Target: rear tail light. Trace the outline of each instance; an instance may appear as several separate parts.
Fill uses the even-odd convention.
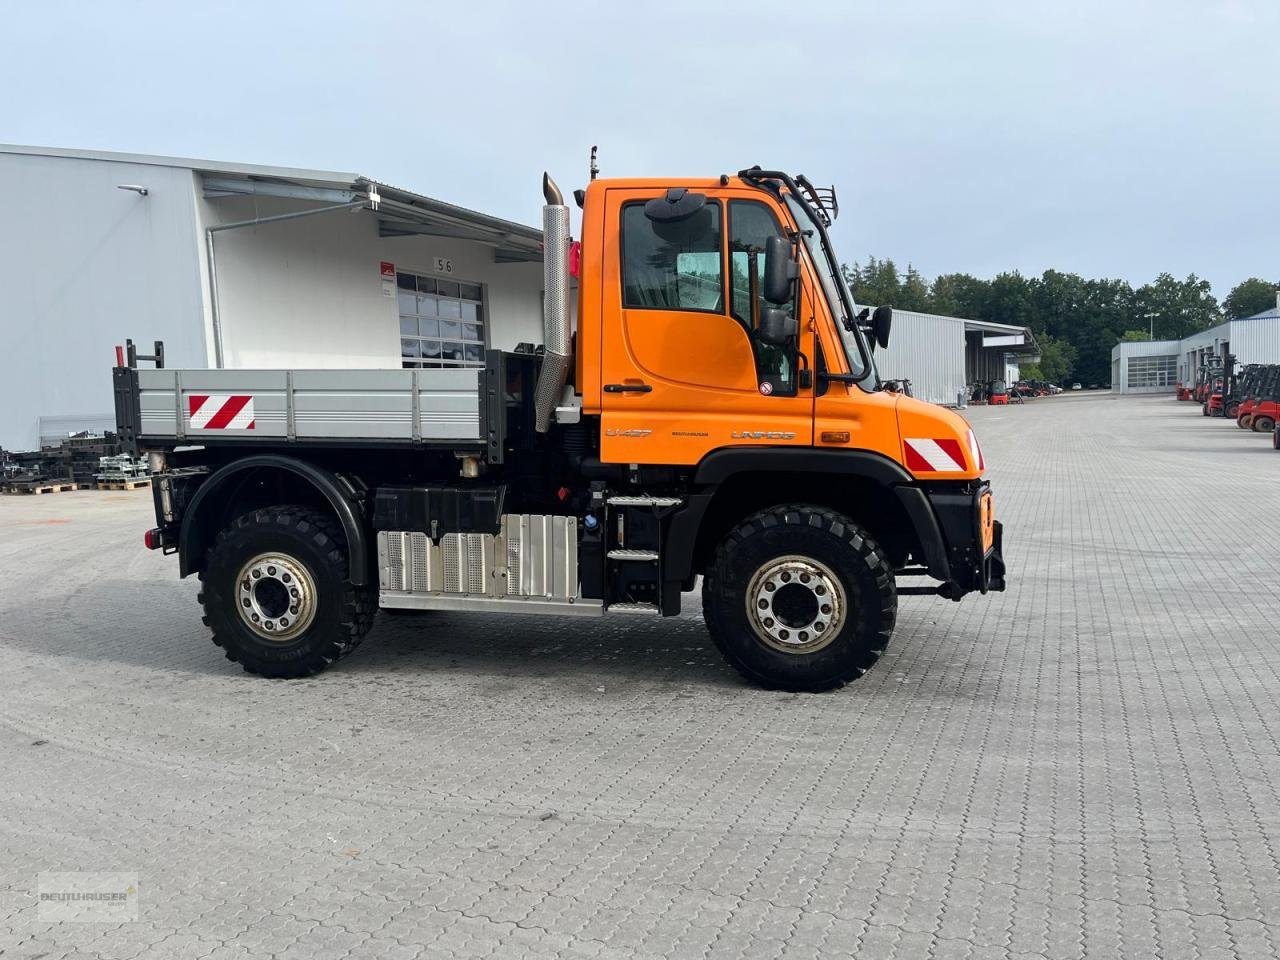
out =
[[[163,546],[162,537],[162,532],[158,527],[145,531],[144,538],[144,544],[147,549],[152,550],[158,549]]]

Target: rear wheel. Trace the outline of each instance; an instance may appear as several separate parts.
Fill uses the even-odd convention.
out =
[[[1250,429],[1252,418],[1250,414],[1245,414],[1238,417],[1237,422],[1238,427],[1242,429]]]
[[[1210,416],[1210,411],[1207,403],[1202,405],[1202,414],[1205,418]]]
[[[1266,416],[1262,416],[1253,418],[1252,425],[1252,429],[1257,432],[1271,432],[1275,427],[1275,421],[1272,417]]]
[[[813,692],[836,688],[862,675],[880,657],[892,636],[898,600],[892,567],[877,543],[848,518],[829,509],[807,505],[784,505],[761,511],[736,526],[719,546],[713,565],[704,578],[703,611],[712,638],[728,662],[748,679],[769,688]]]
[[[1224,410],[1224,414],[1226,417],[1233,418],[1237,417],[1240,404],[1236,402],[1234,402],[1227,405]]]
[[[346,545],[337,523],[315,510],[294,506],[274,506],[243,515],[220,534],[201,574],[204,621],[213,631],[213,641],[248,672],[270,677],[300,677],[317,673],[355,648],[372,624],[375,607],[371,589],[354,587],[348,580]]]

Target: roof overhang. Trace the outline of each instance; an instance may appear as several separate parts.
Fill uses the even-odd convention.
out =
[[[363,201],[363,206],[377,217],[379,235],[385,238],[427,236],[474,242],[492,247],[495,262],[537,262],[542,260],[542,233],[537,229],[475,211],[356,175],[326,175],[316,171],[223,171],[201,171],[204,197],[210,200],[241,196],[252,196],[337,205]]]
[[[981,334],[982,339],[981,346],[985,348],[998,349],[1006,353],[1024,356],[1039,355],[1040,349],[1031,330],[1027,327],[984,321],[964,319],[965,332]]]

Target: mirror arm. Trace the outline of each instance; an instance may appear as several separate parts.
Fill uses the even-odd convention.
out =
[[[844,373],[834,373],[823,371],[819,371],[818,376],[821,380],[849,384],[855,384],[862,381],[865,377]]]

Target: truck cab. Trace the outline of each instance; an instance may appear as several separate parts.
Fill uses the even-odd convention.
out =
[[[713,178],[594,180],[574,195],[581,212],[578,240],[571,236],[572,211],[551,177],[544,177],[545,343],[507,354],[491,350],[472,381],[413,370],[404,391],[387,379],[385,404],[403,406],[361,425],[379,378],[318,371],[279,371],[269,390],[285,393],[272,438],[241,412],[239,432],[210,432],[200,411],[225,376],[252,410],[254,381],[239,370],[167,375],[126,365],[117,371],[117,417],[136,448],[153,455],[158,524],[147,544],[179,553],[181,572],[204,578],[206,615],[219,645],[251,671],[276,676],[306,675],[327,666],[363,636],[377,608],[588,615],[680,613],[682,595],[701,583],[704,616],[713,639],[734,668],[761,685],[798,690],[826,690],[861,676],[890,642],[900,595],[927,594],[953,598],[1005,589],[1002,534],[977,437],[956,413],[883,387],[874,356],[890,340],[892,309],[860,310],[852,301],[826,230],[838,210],[834,194],[798,176],[755,168]],[[476,429],[457,427],[470,383],[475,384]],[[323,531],[327,561],[304,545],[306,531]],[[387,432],[401,418],[413,428]]]

